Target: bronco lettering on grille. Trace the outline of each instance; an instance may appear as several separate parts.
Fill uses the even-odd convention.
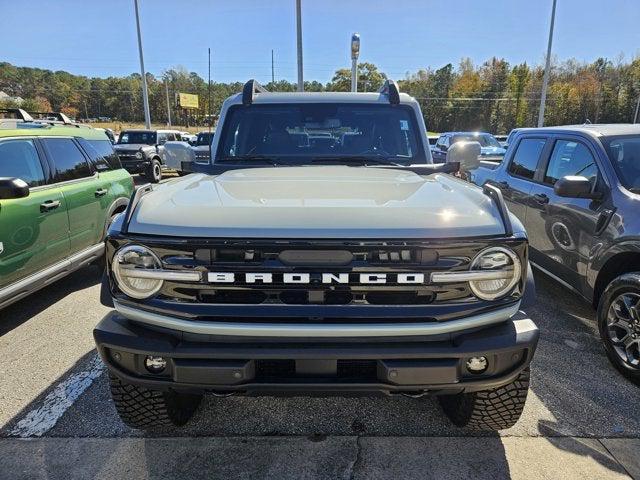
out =
[[[348,273],[282,273],[260,272],[237,273],[231,272],[209,272],[207,278],[210,283],[271,284],[308,284],[312,283],[331,284],[385,284],[389,283],[406,284],[425,284],[425,274],[421,273]]]

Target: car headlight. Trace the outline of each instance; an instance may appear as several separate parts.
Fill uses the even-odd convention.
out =
[[[470,281],[469,285],[472,291],[478,298],[486,300],[494,300],[508,294],[519,281],[521,277],[522,273],[521,263],[518,257],[512,250],[501,247],[491,247],[482,251],[476,256],[471,265],[471,270],[474,271],[490,272],[495,270],[497,278]]]
[[[144,299],[150,297],[158,292],[161,288],[163,284],[163,279],[154,278],[158,272],[162,267],[161,261],[152,251],[145,247],[137,245],[130,245],[121,248],[115,254],[112,261],[112,271],[118,286],[123,293],[133,298],[140,299]]]

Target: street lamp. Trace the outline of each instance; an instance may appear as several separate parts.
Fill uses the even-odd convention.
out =
[[[351,57],[352,61],[351,78],[351,92],[357,92],[357,63],[360,51],[360,36],[358,33],[354,33],[351,38]]]
[[[138,43],[139,54],[143,95],[143,103],[145,119],[145,128],[150,130],[151,126],[150,111],[149,107],[148,92],[143,56],[142,42],[140,25],[139,14],[138,0],[134,0]]]
[[[544,124],[544,116],[547,92],[550,73],[550,65],[552,46],[556,7],[556,0],[553,0],[549,34],[548,41],[546,60],[541,96],[538,120],[538,127],[542,127]]]

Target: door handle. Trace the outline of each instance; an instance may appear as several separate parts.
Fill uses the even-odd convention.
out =
[[[99,189],[95,191],[95,197],[101,197],[107,194],[108,192],[108,190],[106,189]]]
[[[547,204],[549,201],[549,197],[545,194],[534,194],[533,197],[535,200],[537,202],[541,204]]]
[[[58,201],[48,200],[41,204],[40,205],[40,211],[43,213],[51,211],[59,207],[61,203]]]

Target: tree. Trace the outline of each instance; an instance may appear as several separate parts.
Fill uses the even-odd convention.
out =
[[[379,90],[386,79],[386,75],[378,70],[377,66],[371,63],[365,62],[358,64],[358,75],[357,86],[359,92],[374,92]],[[347,92],[351,90],[351,69],[338,69],[335,73],[330,83],[327,84],[326,91],[338,91]]]

